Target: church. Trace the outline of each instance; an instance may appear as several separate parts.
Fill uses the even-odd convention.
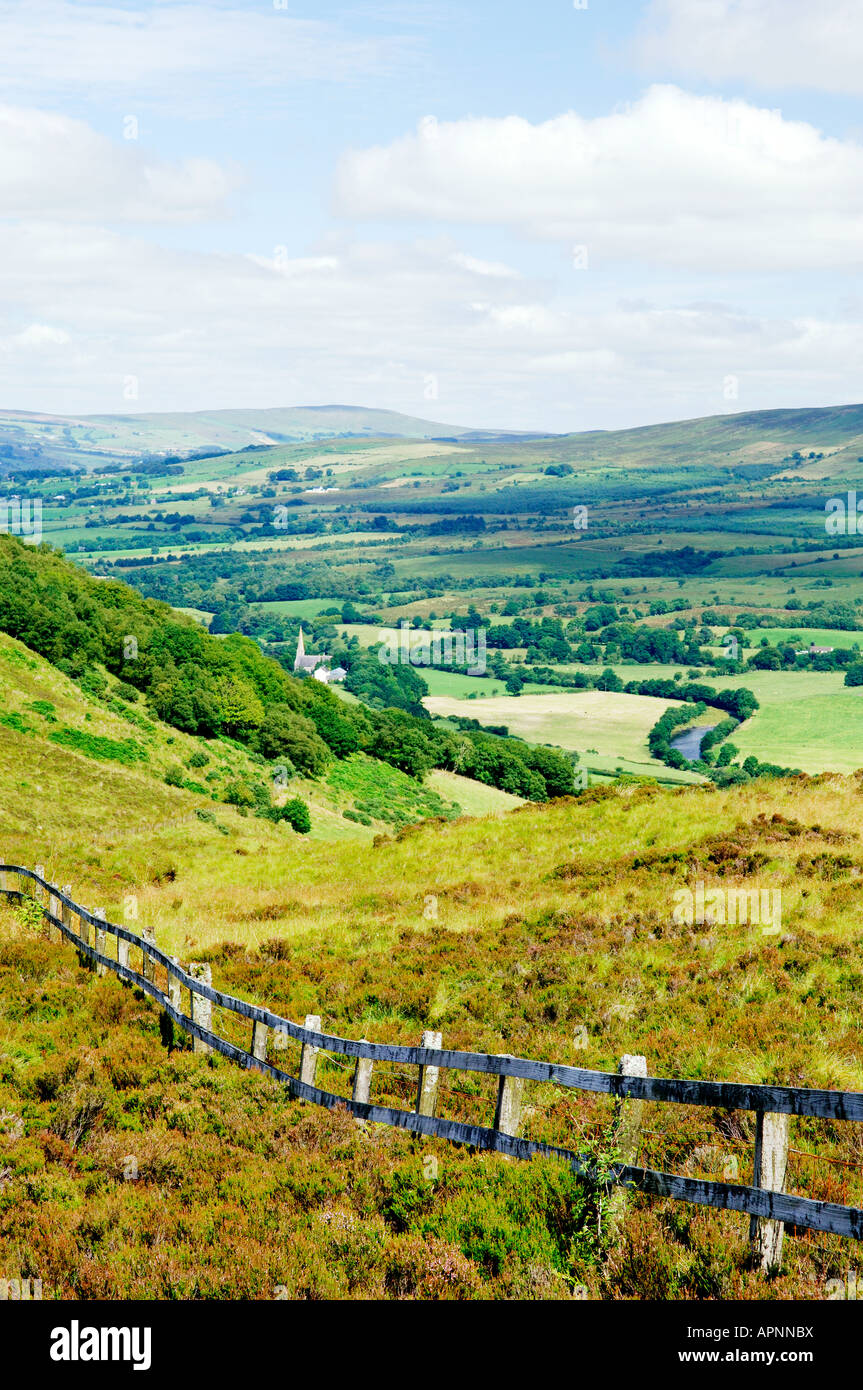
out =
[[[330,659],[329,654],[306,654],[303,630],[300,626],[293,672],[303,674],[311,674],[316,679],[323,683],[343,682],[347,673],[344,667],[339,666],[331,670],[327,668],[326,664]]]

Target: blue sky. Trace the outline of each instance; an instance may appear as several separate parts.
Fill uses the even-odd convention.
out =
[[[863,349],[863,119],[863,6],[849,0],[614,0],[442,4],[155,0],[126,5],[95,0],[0,1],[0,407],[75,413],[346,403],[388,407],[453,423],[550,430],[617,427],[726,411],[859,400]]]

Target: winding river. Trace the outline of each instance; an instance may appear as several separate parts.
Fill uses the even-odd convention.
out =
[[[676,749],[682,756],[691,761],[696,761],[700,756],[702,742],[707,733],[717,726],[715,725],[699,726],[687,729],[673,737],[670,741],[670,746]]]

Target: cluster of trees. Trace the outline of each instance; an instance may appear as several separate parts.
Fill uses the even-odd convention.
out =
[[[836,630],[859,631],[863,629],[859,616],[851,605],[842,603],[826,604],[822,601],[812,601],[804,605],[792,598],[787,605],[789,611],[806,611],[806,625],[813,628]],[[760,628],[785,627],[789,625],[786,618],[772,614],[738,613],[735,620],[738,626],[750,629]]]
[[[720,786],[746,782],[756,777],[783,777],[798,774],[799,770],[761,761],[752,754],[740,765],[734,762],[739,752],[736,746],[726,741],[743,720],[759,706],[752,692],[742,689],[733,691],[712,692],[692,703],[667,709],[648,733],[648,744],[651,754],[672,768],[698,771]],[[705,714],[708,703],[733,710],[731,717],[718,723],[702,737],[699,758],[690,761],[671,743],[675,731]],[[695,694],[708,691],[709,687],[690,685],[684,691],[689,699]],[[674,684],[666,682],[645,682],[641,685]],[[722,744],[717,757],[713,749]],[[660,693],[655,691],[637,693]]]
[[[811,670],[823,672],[842,669],[851,666],[860,660],[859,649],[834,648],[832,651],[809,653],[808,649],[796,649],[792,644],[784,644],[780,647],[764,646],[754,653],[746,665],[746,670]]]
[[[668,708],[648,733],[648,747],[652,756],[675,768],[686,768],[690,763],[671,744],[671,739],[676,729],[693,721],[705,712],[706,706],[703,702]]]
[[[745,688],[717,690],[710,686],[699,682],[679,682],[660,678],[627,683],[624,688],[626,693],[646,695],[662,698],[682,699],[701,704],[706,704],[723,709],[739,723],[749,718],[760,706],[753,692]]]
[[[511,624],[497,624],[486,627],[486,643],[489,648],[502,649],[527,648],[527,661],[546,661],[567,662],[576,659],[571,643],[566,638],[561,620],[544,616],[538,623],[522,616],[516,616]],[[469,611],[468,618],[457,617],[451,620],[452,627],[468,630],[485,626],[484,621],[474,609]]]
[[[640,664],[655,663],[679,663],[691,665],[704,663],[706,656],[712,663],[712,655],[704,653],[694,640],[682,641],[674,629],[661,629],[619,624],[605,628],[604,637],[607,644],[613,642],[617,645],[621,660]]]
[[[428,716],[422,704],[423,697],[428,694],[428,686],[413,666],[402,664],[390,665],[381,663],[375,650],[354,648],[349,656],[350,666],[345,682],[346,689],[373,708],[379,709],[390,708],[403,710],[421,719]]]
[[[570,795],[574,792],[574,768],[577,758],[550,747],[529,745],[518,739],[500,736],[467,726],[474,721],[460,720],[458,729],[450,730],[414,718],[404,711],[368,711],[376,731],[368,749],[372,755],[391,763],[412,776],[420,777],[435,766],[534,801],[545,801],[550,797]]]

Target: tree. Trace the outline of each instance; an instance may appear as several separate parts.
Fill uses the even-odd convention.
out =
[[[623,691],[624,688],[623,683],[614,671],[610,668],[606,668],[596,682],[596,688],[603,691],[618,692]]]
[[[310,813],[307,805],[299,798],[293,798],[277,810],[277,820],[285,821],[291,825],[295,832],[302,834],[308,834],[312,828]]]
[[[148,704],[159,719],[183,731],[191,733],[197,732],[198,724],[195,711],[192,690],[175,670],[166,674],[165,678],[151,688],[148,694]]]
[[[569,756],[552,748],[538,747],[529,747],[521,754],[528,768],[539,773],[544,780],[549,797],[571,796],[574,790],[573,764]]]
[[[359,740],[351,724],[331,703],[316,702],[309,706],[309,715],[320,736],[337,758],[343,758],[348,756],[359,748]]]
[[[853,662],[846,670],[844,684],[849,687],[863,686],[863,662]]]
[[[252,739],[253,746],[267,761],[289,760],[297,769],[315,776],[324,771],[330,759],[329,750],[318,734],[313,722],[286,704],[277,704],[269,709]]]
[[[220,706],[222,722],[225,732],[233,736],[247,732],[261,725],[265,717],[264,708],[253,686],[243,677],[234,674],[223,676],[217,684],[217,693]]]
[[[384,724],[377,730],[368,751],[374,756],[419,780],[435,765],[435,750],[428,740],[416,729],[412,729],[410,725],[392,720]]]

